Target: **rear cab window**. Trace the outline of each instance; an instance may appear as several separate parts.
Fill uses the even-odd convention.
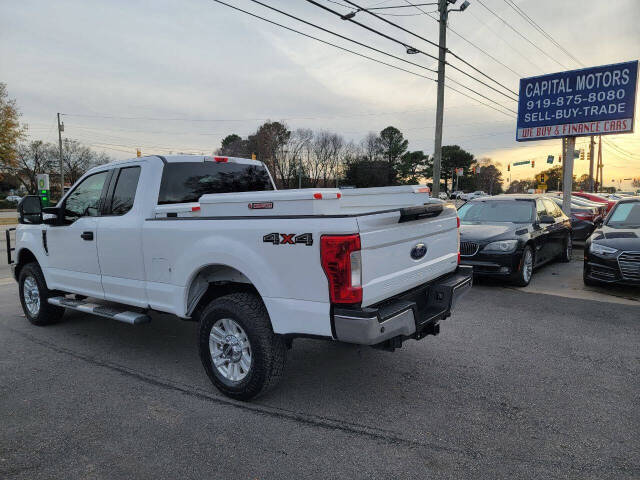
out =
[[[119,171],[110,205],[110,213],[113,215],[123,215],[130,211],[133,206],[134,201],[141,169],[139,166],[121,168]]]
[[[205,161],[203,162],[177,162],[164,165],[159,194],[158,205],[167,204],[197,202],[202,195],[208,194],[270,190],[274,189],[267,171],[263,165],[228,162],[229,163]]]

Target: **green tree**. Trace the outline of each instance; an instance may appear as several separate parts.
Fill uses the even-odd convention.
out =
[[[422,151],[414,151],[412,152],[406,152],[400,159],[396,167],[398,182],[405,184],[418,184],[425,176],[427,168],[428,156]]]
[[[344,184],[361,188],[388,186],[390,177],[395,184],[395,170],[390,169],[388,162],[377,160],[371,161],[363,157],[347,164],[344,176]]]
[[[246,157],[250,156],[251,152],[249,152],[248,140],[244,140],[238,135],[234,133],[226,136],[221,143],[221,148],[216,152],[220,155],[232,156],[237,157]]]
[[[248,150],[256,154],[258,159],[264,162],[270,170],[275,179],[281,187],[286,176],[285,168],[282,163],[285,147],[289,141],[292,133],[284,123],[267,121],[259,127],[255,134],[248,136]]]
[[[503,181],[502,172],[500,168],[501,164],[496,164],[489,158],[482,158],[473,165],[475,172],[474,176],[475,190],[481,190],[491,195],[503,193]]]
[[[441,176],[441,180],[444,184],[446,190],[447,181],[451,179],[454,174],[453,170],[456,168],[463,168],[465,173],[469,174],[471,165],[474,160],[474,156],[469,152],[456,145],[442,146]],[[433,157],[431,157],[427,163],[428,166],[426,175],[429,177],[433,177]]]
[[[407,151],[408,145],[408,140],[404,139],[403,135],[397,128],[390,126],[382,130],[379,135],[380,147],[382,155],[388,164],[388,185],[395,183],[395,179],[397,176],[397,164],[403,154]]]
[[[18,144],[24,137],[27,129],[26,125],[20,123],[20,113],[17,107],[15,99],[9,99],[6,84],[0,82],[0,169],[5,170],[16,166]]]

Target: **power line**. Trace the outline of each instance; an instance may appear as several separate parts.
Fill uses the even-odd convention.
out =
[[[514,52],[531,65],[538,71],[543,71],[545,70],[532,61],[529,56],[524,54],[519,50],[514,47],[511,42],[507,41],[504,37],[498,34],[482,19],[469,10],[469,14],[479,23],[490,32],[499,40],[505,44],[508,48]],[[521,79],[525,75],[518,74]],[[431,17],[432,18],[437,21],[437,18]],[[450,31],[452,29],[449,27]]]
[[[494,11],[487,7],[485,3],[481,0],[477,0],[482,6],[507,26],[514,32],[519,36],[530,44],[539,51],[556,63],[561,66],[565,69],[568,68],[539,47],[528,38],[526,37],[516,29],[508,22],[505,20]]]
[[[496,80],[491,76],[486,74],[471,64],[449,49],[447,47],[446,52],[484,76],[506,90],[512,93],[517,97],[518,93],[512,90]],[[366,9],[364,9],[365,12],[409,34],[417,38],[434,45],[440,49],[439,45],[401,26],[380,17]],[[416,5],[406,2],[411,6],[415,7],[423,13],[427,14],[431,13],[423,10]],[[445,62],[453,68],[463,73],[468,74],[457,67],[447,62]],[[349,0],[344,0],[352,5],[356,6],[358,5]],[[474,77],[470,77],[477,81],[480,81]]]
[[[427,109],[399,110],[392,111],[372,112],[366,112],[347,114],[341,114],[310,116],[308,115],[297,117],[292,116],[288,117],[277,116],[242,119],[213,119],[191,118],[144,117],[135,117],[112,115],[104,115],[73,113],[61,113],[62,116],[73,117],[100,118],[126,120],[142,118],[151,121],[165,121],[170,120],[190,122],[232,122],[255,121],[265,121],[275,117],[282,121],[295,120],[318,120],[340,118],[348,118],[374,116],[395,115],[402,115],[406,114],[427,112],[433,109]],[[468,104],[449,107],[450,109],[459,108],[469,108]],[[129,129],[115,129],[111,128],[110,130],[127,131],[136,131]],[[474,124],[484,124],[487,122],[472,123]],[[463,124],[467,126],[473,124]]]
[[[519,78],[523,78],[523,75],[513,69],[495,57],[485,50],[456,31],[451,27],[447,24],[447,29],[467,43],[481,52],[496,62],[510,71],[514,74]],[[408,0],[404,0],[409,6],[413,6],[421,12],[437,22],[439,22],[438,18],[433,16],[432,14],[438,12],[426,12],[418,6],[410,3]]]
[[[258,0],[251,0],[252,2],[313,27],[341,38],[352,42],[356,44],[410,64],[426,70],[433,73],[437,73],[437,71],[419,64],[405,60],[401,58],[365,44],[312,23],[272,6],[266,4]],[[503,105],[475,90],[449,77],[447,77],[452,82],[468,90],[485,99],[498,105],[506,110],[516,113],[515,111]],[[489,86],[490,88],[512,100],[518,101],[501,92]],[[339,16],[340,14],[326,7],[322,7]],[[394,39],[396,42],[401,44],[407,48],[406,44]],[[321,6],[312,0],[307,0],[316,5]],[[354,23],[368,28],[358,22]]]
[[[370,11],[349,0],[344,0],[349,4],[382,21],[438,48],[441,48],[438,44],[417,34]],[[409,45],[408,44],[363,24],[352,19],[348,18],[347,20],[357,25],[403,46],[406,48],[410,48],[417,52],[427,56],[435,60],[439,59],[434,56]],[[444,62],[452,68],[490,89],[514,101],[518,99],[510,96],[495,88],[458,67],[447,62]],[[475,67],[450,50],[446,49],[446,51],[481,74],[504,89],[512,93],[517,97],[517,93]],[[307,1],[342,18],[342,15],[338,12],[318,3],[314,0],[305,0]]]
[[[512,0],[502,0],[514,10],[540,33],[575,62],[580,66],[585,67],[583,63],[573,55],[559,43],[535,21],[519,6]]]
[[[318,38],[287,26],[281,24],[266,18],[227,3],[221,0],[211,0],[215,2],[246,14],[290,31],[350,53],[404,72],[436,82],[436,79],[421,74],[380,60]],[[505,115],[512,117],[510,114],[491,105],[481,101],[452,87],[447,85],[447,88],[488,107],[493,109]],[[469,88],[456,82],[460,85],[506,110],[515,114],[516,112]]]

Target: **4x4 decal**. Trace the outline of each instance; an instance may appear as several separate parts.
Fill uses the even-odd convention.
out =
[[[274,245],[288,245],[303,244],[309,246],[313,246],[313,238],[311,233],[297,234],[293,233],[289,234],[281,233],[271,233],[263,236],[263,242],[267,243],[271,243]]]

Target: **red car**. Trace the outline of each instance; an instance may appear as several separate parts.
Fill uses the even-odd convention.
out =
[[[617,202],[615,201],[609,200],[596,194],[584,192],[573,192],[572,195],[578,196],[589,200],[594,202],[606,204],[607,205],[606,212],[608,213],[613,207]]]

